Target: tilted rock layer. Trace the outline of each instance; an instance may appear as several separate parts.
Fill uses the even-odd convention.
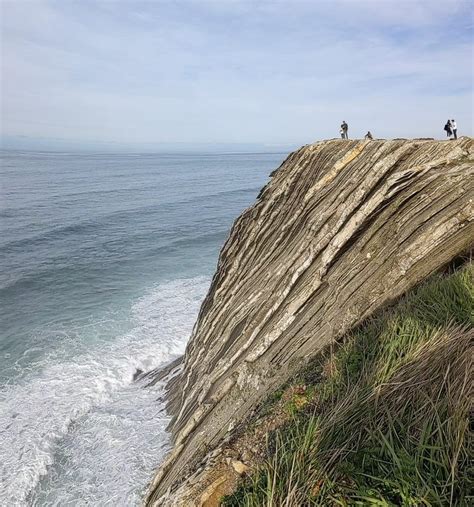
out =
[[[221,444],[259,402],[298,371],[324,347],[348,331],[377,309],[399,296],[474,243],[474,141],[468,137],[454,141],[443,142],[428,140],[359,141],[332,140],[306,146],[291,154],[274,174],[255,204],[238,218],[222,251],[210,290],[203,304],[184,358],[182,370],[169,384],[169,410],[174,416],[171,426],[175,446],[151,485],[147,503],[160,506],[201,505],[195,485]]]

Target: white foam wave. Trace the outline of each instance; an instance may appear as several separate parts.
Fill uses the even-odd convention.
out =
[[[165,430],[168,420],[160,398],[163,393],[163,384],[144,389],[143,383],[131,381],[137,368],[145,371],[165,363],[182,354],[200,305],[208,286],[208,279],[197,278],[161,284],[131,307],[135,327],[131,331],[111,342],[98,344],[89,351],[67,361],[53,361],[23,378],[19,384],[7,386],[1,393],[0,420],[0,505],[73,505],[128,506],[137,504],[153,470],[166,452],[168,440]]]

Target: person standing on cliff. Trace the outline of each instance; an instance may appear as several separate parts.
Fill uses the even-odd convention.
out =
[[[457,139],[457,125],[455,120],[453,118],[451,121],[451,129],[454,136],[454,139]]]
[[[451,122],[448,118],[446,125],[445,123],[444,130],[446,131],[447,137],[451,137],[452,133],[452,129]]]
[[[344,139],[348,139],[348,125],[344,120],[341,125],[342,137]]]

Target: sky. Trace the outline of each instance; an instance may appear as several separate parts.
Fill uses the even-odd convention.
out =
[[[251,148],[270,151],[339,136],[339,126],[344,119],[349,125],[349,137],[363,137],[368,129],[378,138],[409,137],[444,137],[443,127],[448,117],[457,119],[459,135],[473,135],[473,2],[469,0],[318,0],[307,1],[193,0],[172,1],[104,0],[1,0],[1,139],[3,147],[67,149],[74,148],[151,151],[206,147]]]

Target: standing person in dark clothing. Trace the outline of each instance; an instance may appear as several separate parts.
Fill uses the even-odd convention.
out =
[[[457,125],[455,120],[453,118],[451,121],[451,127],[453,135],[454,135],[454,139],[457,139]]]
[[[447,137],[451,137],[452,133],[452,129],[451,122],[448,118],[446,125],[445,123],[444,130],[446,131],[447,135]]]
[[[344,139],[348,139],[348,125],[344,120],[341,125],[342,137]]]

